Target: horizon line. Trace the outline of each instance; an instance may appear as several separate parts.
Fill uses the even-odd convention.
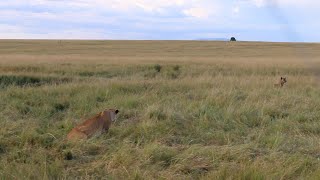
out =
[[[82,38],[76,39],[77,38],[71,39],[57,39],[33,38],[8,38],[0,38],[0,41],[29,41],[27,40],[32,41],[188,41],[207,42],[232,42],[226,38],[216,38],[218,40],[214,40],[215,38],[201,39],[105,39],[101,38],[97,39],[91,38],[85,39],[87,38],[81,39]],[[312,41],[275,41],[255,40],[238,40],[238,39],[232,43],[241,42],[250,42],[255,43],[253,42],[260,43],[302,43],[315,44],[319,44],[320,42]],[[226,40],[221,40],[224,39]]]

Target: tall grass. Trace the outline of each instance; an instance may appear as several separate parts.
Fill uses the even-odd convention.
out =
[[[232,56],[224,62],[207,52],[213,60],[201,59],[202,54],[197,55],[197,50],[191,55],[184,57],[178,52],[184,49],[176,45],[178,53],[172,57],[172,61],[160,60],[154,64],[152,59],[148,60],[141,56],[135,57],[128,62],[110,60],[82,61],[67,60],[65,62],[49,60],[43,61],[29,60],[30,54],[25,54],[26,62],[18,60],[9,63],[3,60],[0,67],[0,177],[4,179],[69,179],[78,178],[97,179],[101,178],[114,179],[318,179],[320,175],[320,146],[319,142],[320,128],[320,94],[316,79],[303,62],[295,61],[290,63],[291,59],[282,59],[281,50],[277,49],[272,56],[279,59],[279,63],[272,64],[268,61],[262,61],[254,57],[247,61]],[[78,123],[108,107],[120,109],[120,113],[117,121],[106,134],[76,143],[66,142],[66,134]],[[274,88],[273,85],[282,74],[288,78],[288,83],[282,88]],[[19,54],[19,48],[15,54],[1,52],[3,57],[15,59]],[[154,49],[154,56],[158,58],[160,50]],[[242,56],[253,56],[242,49]],[[218,47],[225,48],[224,44],[214,44]],[[268,49],[269,44],[258,46]],[[31,54],[38,52],[30,47]],[[191,57],[196,59],[178,62]],[[68,46],[76,46],[77,41]],[[70,57],[64,53],[63,58]],[[193,46],[186,42],[185,46]],[[110,54],[117,55],[112,50]],[[216,49],[217,54],[222,53]]]

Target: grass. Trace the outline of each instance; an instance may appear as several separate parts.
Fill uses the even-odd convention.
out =
[[[320,179],[320,122],[320,93],[316,74],[320,56],[318,44],[252,43],[244,42],[230,43],[226,42],[158,41],[61,41],[29,41],[17,40],[7,41],[1,40],[0,45],[0,141],[0,179],[72,179],[76,178],[95,179],[105,178],[110,179]],[[67,133],[77,124],[106,108],[115,108],[121,110],[118,119],[107,134],[83,142],[71,143],[65,140]],[[274,88],[273,85],[281,76],[286,76],[289,82],[282,88]],[[307,53],[300,57],[297,48]]]

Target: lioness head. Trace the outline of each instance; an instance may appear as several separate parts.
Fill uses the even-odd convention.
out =
[[[109,115],[110,116],[110,120],[113,122],[117,121],[116,120],[116,116],[119,112],[119,110],[115,109],[105,109],[102,113],[101,111],[101,116],[108,116]]]
[[[281,77],[280,81],[281,85],[284,85],[287,81],[286,77]]]

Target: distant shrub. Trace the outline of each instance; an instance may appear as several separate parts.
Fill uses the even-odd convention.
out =
[[[79,76],[90,77],[95,75],[95,73],[93,72],[83,71],[85,72],[79,72],[79,74],[78,72]]]
[[[173,68],[174,71],[179,71],[180,70],[180,66],[179,65],[175,65]]]
[[[162,68],[162,66],[158,64],[157,64],[155,65],[154,66],[154,70],[155,68],[156,72],[160,72]]]
[[[179,77],[180,73],[180,66],[178,65],[176,65],[171,68],[173,69],[169,69],[167,72],[166,70],[166,76],[171,79],[175,79]]]
[[[143,72],[143,76],[146,78],[154,78],[158,75],[157,74],[161,72],[162,66],[158,64],[154,64],[156,65],[146,67],[142,70]]]
[[[235,37],[231,37],[230,41],[236,41],[236,38]]]

